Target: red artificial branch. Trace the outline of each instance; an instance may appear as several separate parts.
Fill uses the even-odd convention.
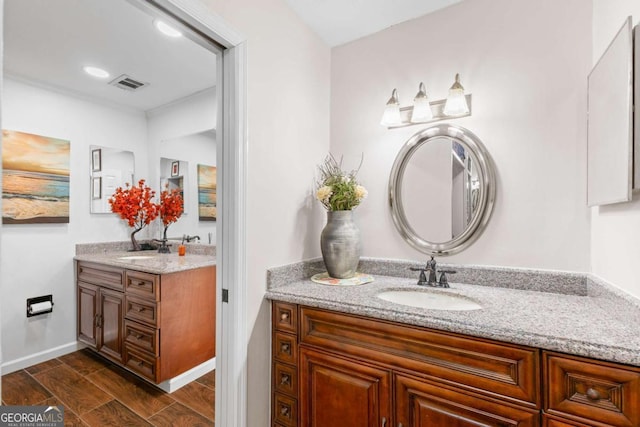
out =
[[[119,215],[121,219],[127,221],[128,225],[135,228],[138,231],[155,219],[159,214],[159,209],[157,205],[151,201],[155,195],[155,191],[145,184],[145,179],[140,179],[137,186],[131,186],[127,183],[125,189],[118,187],[110,199],[111,211]]]
[[[172,190],[165,190],[161,192],[160,198],[160,202],[158,206],[159,211],[159,215],[162,220],[165,227],[169,226],[171,223],[176,222],[183,212],[184,201],[178,189],[174,189]]]

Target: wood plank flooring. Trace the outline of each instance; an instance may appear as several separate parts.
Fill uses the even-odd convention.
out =
[[[166,393],[132,374],[85,349],[9,374],[2,376],[2,405],[64,405],[65,426],[103,427],[108,426],[182,426],[189,427],[214,425],[215,371],[210,372],[171,394]]]

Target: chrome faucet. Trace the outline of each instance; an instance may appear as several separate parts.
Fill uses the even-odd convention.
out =
[[[194,236],[184,235],[182,239],[188,243],[189,243],[194,240],[200,241],[200,237],[196,235]]]
[[[444,270],[440,271],[440,277],[437,281],[437,266],[436,261],[432,255],[430,259],[426,264],[425,268],[419,268],[411,267],[410,270],[415,271],[420,271],[419,281],[418,279],[417,285],[422,286],[441,287],[444,288],[449,288],[448,280],[445,274],[454,274],[457,272],[453,270]],[[428,276],[429,277],[424,273],[428,272]]]

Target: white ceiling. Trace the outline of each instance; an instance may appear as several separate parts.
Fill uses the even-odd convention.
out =
[[[123,0],[5,0],[4,49],[4,70],[8,77],[16,77],[39,84],[145,111],[164,105],[216,85],[216,58],[212,52],[186,38],[172,39],[160,34],[152,24],[154,18]],[[418,17],[461,1],[457,0],[286,0],[295,11],[328,45],[335,46],[360,38],[401,22]],[[137,80],[151,84],[133,93],[111,86],[108,82],[124,73]],[[85,65],[94,65],[105,69],[111,73],[110,79],[100,80],[86,75],[81,68]]]
[[[215,86],[216,54],[184,37],[171,39],[158,32],[152,24],[154,18],[123,0],[5,0],[4,49],[4,69],[6,74],[67,91],[146,111]],[[107,84],[122,74],[126,74],[135,79],[151,84],[133,93]],[[110,72],[111,78],[100,80],[89,76],[81,69],[86,65],[98,66]]]
[[[463,0],[286,0],[293,10],[331,47],[337,46],[377,32],[396,24],[419,17],[459,2]]]

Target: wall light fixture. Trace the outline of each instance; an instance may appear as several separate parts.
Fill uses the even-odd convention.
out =
[[[399,102],[397,96],[397,90],[393,88],[392,94],[390,98],[387,102],[381,121],[381,125],[390,127],[395,126],[401,122],[401,118]]]
[[[449,96],[445,99],[430,101],[427,96],[424,84],[421,82],[419,86],[419,90],[414,99],[413,105],[406,107],[400,107],[398,97],[397,90],[393,89],[391,97],[387,103],[385,109],[381,122],[381,125],[391,128],[396,128],[454,118],[469,116],[471,115],[471,94],[465,95],[463,86],[460,83],[459,74],[456,74],[455,81],[449,90]]]

